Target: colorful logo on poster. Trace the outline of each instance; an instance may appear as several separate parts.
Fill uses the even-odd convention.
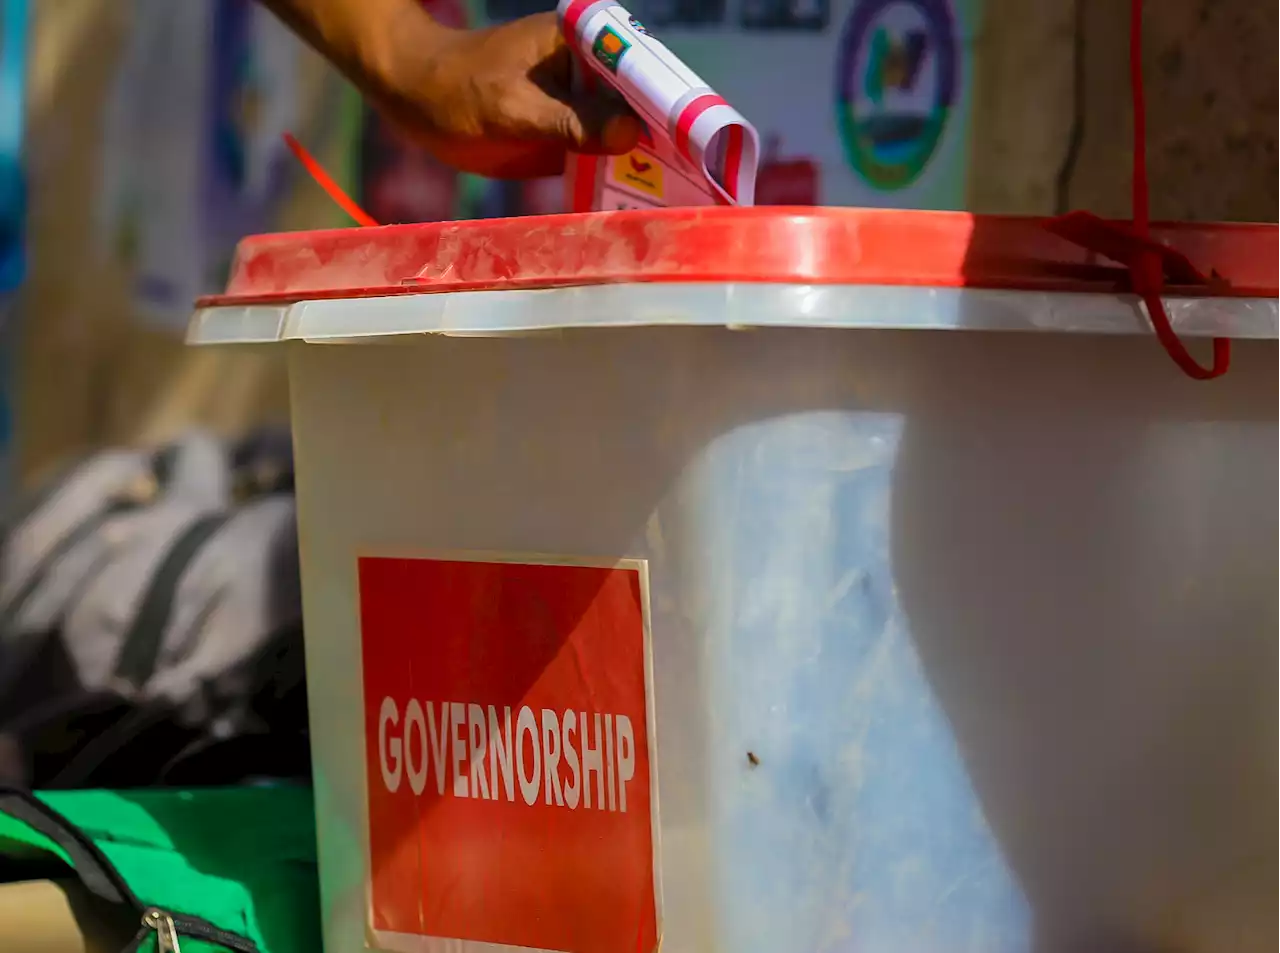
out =
[[[859,0],[844,27],[837,64],[837,124],[848,161],[859,176],[875,188],[888,191],[907,187],[922,174],[937,150],[956,99],[959,67],[955,20],[950,0]]]
[[[640,150],[636,150],[630,153],[617,157],[612,161],[611,172],[614,181],[657,199],[662,199],[664,194],[662,168],[655,158]]]
[[[592,51],[596,59],[607,69],[613,73],[617,72],[621,59],[630,48],[630,43],[608,26],[604,26],[597,35],[592,47]]]

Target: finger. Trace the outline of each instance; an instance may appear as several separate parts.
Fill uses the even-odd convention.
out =
[[[622,97],[604,93],[573,96],[571,88],[573,54],[565,41],[557,16],[553,12],[531,16],[517,22],[531,30],[537,45],[536,65],[528,72],[532,87],[515,104],[520,115],[509,115],[508,119],[526,127],[525,134],[551,139],[574,151],[596,154],[620,154],[630,151],[637,143],[641,129],[640,123]]]
[[[640,121],[626,104],[603,99],[593,99],[583,102],[570,103],[567,108],[577,120],[582,130],[581,138],[576,141],[575,151],[591,154],[620,155],[629,152],[637,146],[642,128]]]
[[[513,118],[533,136],[549,139],[572,151],[594,154],[620,154],[628,152],[637,145],[641,129],[639,121],[624,102],[601,97],[583,98],[566,102],[535,89],[517,105],[520,115]]]

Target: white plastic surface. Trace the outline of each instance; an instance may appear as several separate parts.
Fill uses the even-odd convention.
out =
[[[695,320],[721,327],[617,327],[551,335],[482,336],[541,326],[551,313],[519,309],[553,301],[570,324],[589,290],[420,296],[293,306],[270,337],[327,340],[432,330],[461,336],[388,337],[383,347],[289,345],[327,953],[365,949],[366,818],[355,551],[541,552],[648,559],[652,610],[666,953],[1064,953],[1138,941],[1217,953],[1276,947],[1277,351],[1273,341],[1238,341],[1232,373],[1210,385],[1184,379],[1150,338],[764,327],[748,334],[726,328],[746,324],[857,323],[838,295],[865,296],[868,289],[708,288],[673,311],[661,288],[589,289],[598,304],[612,294],[634,305],[607,313],[611,322],[659,325]],[[1039,327],[1043,316],[1071,313],[1077,330],[1140,330],[1131,305],[1121,299],[897,289],[919,301],[949,302],[949,323],[900,308],[880,323]],[[254,339],[204,314],[192,328],[194,341]],[[1217,302],[1197,302],[1182,330],[1212,331]],[[1260,302],[1258,333],[1274,335],[1275,301]]]
[[[365,298],[353,306],[349,300],[304,301],[291,305],[224,306],[199,310],[188,327],[189,344],[271,343],[286,340],[327,340],[421,333],[464,335],[595,327],[661,326],[798,327],[1018,331],[1107,334],[1151,334],[1150,327],[1138,298],[1121,295],[862,285],[650,283],[584,286],[537,290],[478,291]],[[1275,298],[1164,298],[1171,324],[1181,336],[1280,337],[1280,321]]]

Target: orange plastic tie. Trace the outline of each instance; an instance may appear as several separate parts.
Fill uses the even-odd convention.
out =
[[[1230,367],[1230,340],[1213,338],[1213,360],[1210,368],[1199,364],[1172,328],[1161,297],[1166,279],[1175,284],[1209,286],[1213,283],[1181,253],[1150,239],[1149,190],[1146,157],[1146,123],[1145,90],[1142,68],[1142,0],[1130,0],[1130,75],[1134,120],[1134,153],[1132,179],[1133,226],[1106,221],[1088,212],[1075,211],[1049,221],[1047,229],[1062,238],[1126,266],[1132,289],[1145,304],[1157,339],[1178,367],[1192,379],[1206,380],[1222,376]]]
[[[328,174],[292,134],[286,132],[282,135],[290,150],[324,192],[360,226],[376,227],[380,224],[360,207]]]

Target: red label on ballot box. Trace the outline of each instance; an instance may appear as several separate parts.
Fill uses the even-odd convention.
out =
[[[657,946],[658,926],[646,669],[647,647],[642,569],[364,556],[358,566],[363,665],[371,875],[370,925],[379,948],[408,950],[457,949],[456,940],[574,953],[648,953]]]

